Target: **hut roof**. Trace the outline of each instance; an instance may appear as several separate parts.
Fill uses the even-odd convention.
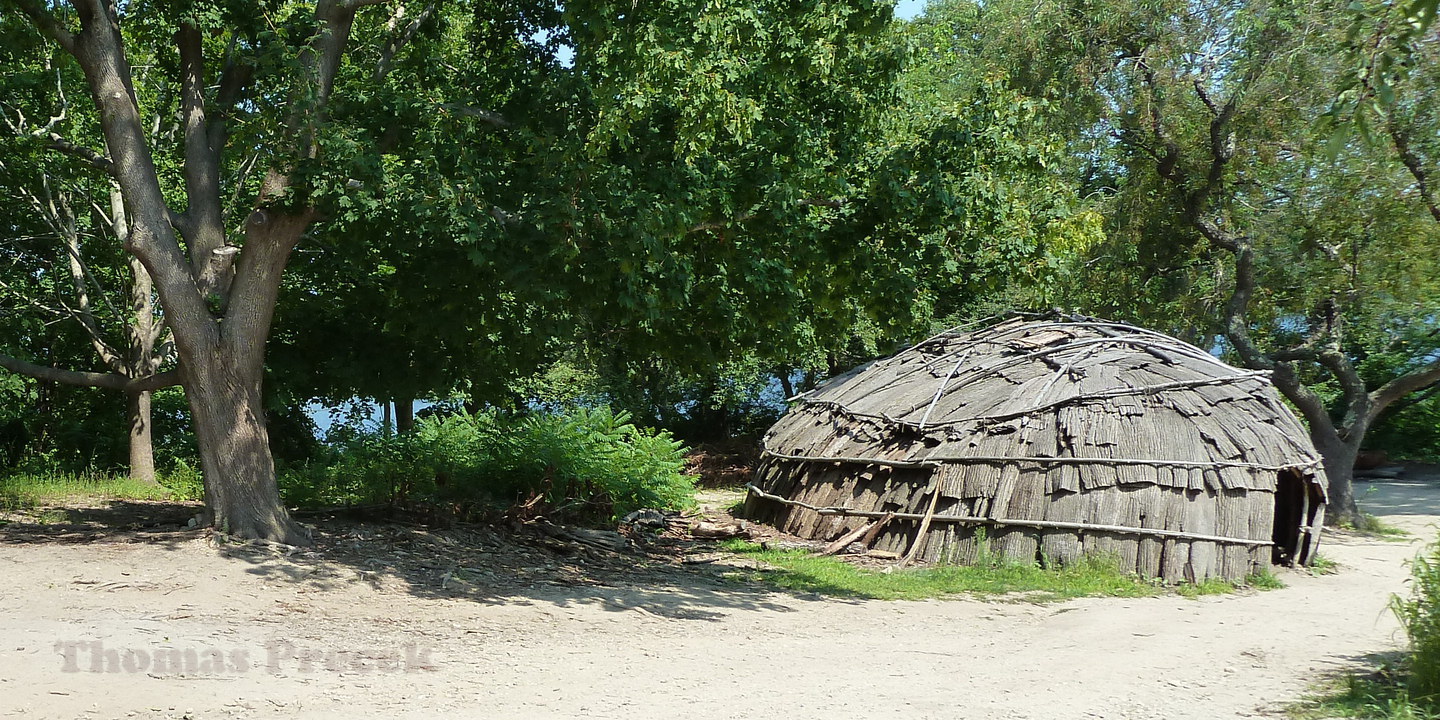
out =
[[[1318,474],[1320,462],[1302,425],[1284,405],[1264,372],[1235,368],[1199,348],[1169,336],[1124,324],[1088,318],[1055,316],[1043,320],[1019,318],[973,332],[946,331],[894,356],[853,370],[796,399],[798,403],[765,437],[768,456],[798,460],[862,460],[881,465],[1006,462],[1019,460],[1056,469],[1052,489],[1076,491],[1109,485],[1148,483],[1197,489],[1274,489],[1274,470],[1298,467]]]

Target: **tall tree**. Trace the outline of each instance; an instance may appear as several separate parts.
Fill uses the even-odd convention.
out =
[[[11,3],[42,33],[78,64],[97,109],[104,150],[95,150],[92,138],[61,139],[89,151],[117,182],[131,224],[123,245],[152,278],[174,338],[180,365],[174,373],[104,381],[132,392],[178,381],[186,387],[206,475],[206,503],[215,527],[240,536],[304,543],[309,535],[290,519],[279,501],[260,399],[264,350],[282,270],[290,252],[319,213],[303,180],[306,165],[319,157],[322,118],[355,15],[366,2],[319,2],[309,13],[288,5],[267,6],[259,18],[242,8],[196,5],[177,13],[169,7],[82,0],[71,6],[54,7],[30,0]],[[287,69],[295,80],[265,89],[288,99],[291,111],[255,144],[255,163],[265,167],[241,236],[227,244],[221,182],[229,119],[267,61],[273,74]],[[170,60],[181,125],[173,147],[162,147],[147,133],[130,57],[148,41],[155,56]],[[155,155],[172,151],[183,157],[182,193],[169,195]],[[100,382],[76,371],[23,368],[62,382]],[[173,32],[174,56],[166,58],[152,43]],[[283,23],[281,32],[272,32],[266,21]]]
[[[7,314],[34,314],[43,320],[42,337],[56,324],[81,331],[99,363],[111,373],[70,379],[103,384],[155,375],[165,358],[160,346],[164,326],[156,312],[150,279],[142,266],[119,251],[129,227],[118,186],[106,171],[103,158],[65,139],[95,128],[95,117],[66,94],[67,75],[79,72],[47,54],[27,53],[38,41],[8,18],[0,27],[7,48],[5,85],[8,99],[0,108],[0,121],[7,132],[0,139],[6,158],[0,162],[0,194],[12,220],[4,239],[11,261],[0,281],[0,297],[5,297]],[[155,482],[149,389],[127,391],[131,477],[146,482]],[[0,366],[37,372],[41,368],[13,357],[0,357]]]
[[[1002,29],[989,47],[1033,93],[1051,97],[1072,123],[1078,168],[1097,191],[1109,194],[1109,244],[1098,250],[1090,275],[1075,296],[1131,316],[1162,308],[1159,319],[1221,336],[1225,347],[1247,366],[1272,371],[1276,385],[1304,416],[1331,482],[1332,520],[1344,522],[1358,517],[1351,482],[1354,458],[1379,413],[1404,396],[1440,379],[1440,334],[1436,333],[1440,291],[1435,280],[1440,249],[1440,228],[1428,184],[1436,156],[1428,153],[1437,129],[1433,106],[1435,42],[1412,42],[1417,61],[1386,85],[1385,134],[1370,134],[1378,143],[1337,136],[1321,121],[1350,76],[1344,47],[1354,14],[1323,3],[1209,1],[1160,3],[1119,0],[1076,0],[1033,7],[987,6]],[[1113,291],[1127,286],[1139,292],[1117,295]]]
[[[477,307],[445,283],[468,271],[503,280],[518,296],[480,284],[464,291],[518,307],[545,303],[563,318],[579,307],[608,341],[654,346],[678,327],[712,348],[726,338],[757,340],[804,310],[786,302],[796,285],[843,296],[826,273],[858,252],[838,236],[817,246],[775,230],[742,247],[731,229],[806,219],[841,204],[831,158],[848,154],[850,116],[872,116],[890,74],[873,41],[890,20],[890,6],[878,2],[808,5],[788,3],[616,2],[392,5],[387,13],[361,12],[377,0],[328,0],[253,4],[6,0],[79,67],[98,112],[100,138],[63,138],[115,175],[131,225],[125,247],[151,275],[179,356],[175,374],[109,381],[132,389],[179,381],[186,389],[200,446],[209,512],[216,527],[241,535],[298,543],[307,538],[279,504],[260,391],[266,346],[285,267],[297,243],[332,231],[348,251],[378,242],[377,232],[344,236],[386,206],[416,231],[391,235],[394,242],[458,240],[468,265],[417,249],[414,275],[437,318]],[[136,57],[173,92],[151,100],[136,92]],[[179,116],[174,134],[146,132],[151,106]],[[47,370],[65,381],[91,380],[83,374]]]

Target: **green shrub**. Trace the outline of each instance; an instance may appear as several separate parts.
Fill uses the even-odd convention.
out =
[[[640,430],[631,423],[629,413],[612,413],[608,408],[578,409],[563,415],[538,415],[527,417],[505,432],[495,434],[490,457],[495,474],[491,479],[495,488],[519,501],[540,493],[556,513],[595,519],[610,519],[640,508],[682,508],[693,502],[693,479],[683,474],[683,445],[667,433]]]
[[[172,469],[168,472],[159,473],[158,482],[170,492],[173,499],[183,501],[201,501],[204,497],[204,489],[201,471],[182,459],[176,458]]]
[[[666,432],[636,428],[628,415],[601,408],[537,414],[515,419],[496,413],[466,414],[422,419],[410,434],[349,433],[338,438],[325,456],[281,473],[281,488],[289,504],[304,506],[363,505],[434,506],[462,516],[476,510],[505,508],[527,503],[553,517],[585,522],[608,521],[640,507],[680,509],[693,503],[693,479],[683,474],[683,446]]]
[[[1431,710],[1440,710],[1440,540],[1415,559],[1412,565],[1411,593],[1409,598],[1395,597],[1391,604],[1410,641],[1409,684],[1410,699],[1417,704]]]

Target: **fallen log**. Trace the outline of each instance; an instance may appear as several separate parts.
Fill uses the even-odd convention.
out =
[[[738,524],[723,525],[704,521],[698,521],[689,528],[691,535],[698,538],[715,539],[726,539],[738,537],[748,537],[748,533],[744,527]]]

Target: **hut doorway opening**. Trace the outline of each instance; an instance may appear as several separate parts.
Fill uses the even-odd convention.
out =
[[[1297,468],[1286,468],[1279,471],[1276,483],[1273,534],[1272,563],[1285,565],[1306,564],[1310,561],[1322,516],[1324,496],[1311,477],[1304,474]]]

